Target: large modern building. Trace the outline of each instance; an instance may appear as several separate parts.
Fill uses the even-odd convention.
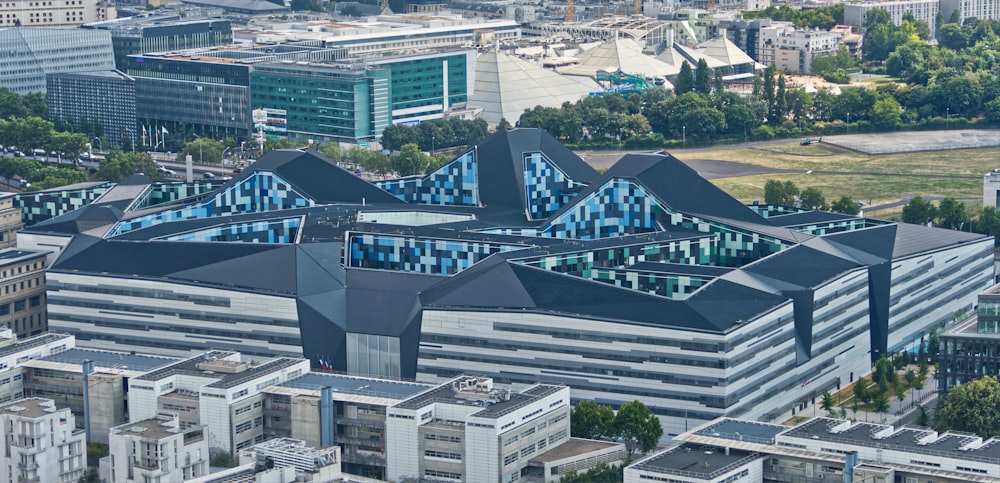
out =
[[[49,327],[77,335],[78,345],[188,355],[210,349],[237,350],[253,357],[298,356],[357,375],[412,378],[442,383],[464,373],[490,376],[495,384],[519,388],[540,382],[568,384],[575,398],[615,405],[640,398],[663,420],[667,435],[724,415],[774,421],[793,413],[801,402],[869,373],[872,359],[914,347],[934,327],[969,309],[994,277],[992,237],[781,206],[742,205],[669,154],[631,154],[601,174],[541,130],[515,129],[496,133],[428,176],[369,183],[313,151],[273,151],[217,190],[161,204],[144,203],[153,187],[137,175],[82,209],[32,225],[19,233],[19,247],[42,242],[61,254],[48,271]]]
[[[1000,377],[1000,285],[996,285],[980,294],[974,316],[940,332],[937,376],[939,392],[944,394],[957,385],[987,376]]]
[[[251,102],[255,109],[280,113],[284,123],[264,127],[267,135],[285,136],[297,140],[334,141],[352,143],[376,139],[387,126],[394,124],[414,124],[425,120],[441,118],[455,109],[464,109],[471,91],[476,58],[473,50],[464,49],[341,61],[330,63],[287,62],[258,65],[251,74]]]
[[[88,24],[83,28],[106,30],[110,31],[117,69],[125,70],[131,55],[141,54],[149,52],[169,52],[190,49],[232,45],[233,41],[231,24],[229,20],[221,18],[188,19],[177,14],[130,17]]]
[[[1000,440],[958,433],[939,433],[931,430],[815,417],[793,427],[723,418],[687,431],[675,438],[683,443],[635,462],[624,470],[624,483],[669,482],[702,483],[728,482],[733,483],[850,481],[861,482],[928,482],[944,483],[993,482],[1000,479]]]
[[[46,97],[49,119],[79,132],[83,126],[100,126],[100,133],[94,128],[89,134],[100,137],[105,140],[105,144],[97,147],[108,149],[115,147],[124,148],[135,145],[140,141],[141,133],[137,133],[135,79],[117,70],[103,70],[69,73],[51,73],[46,76]]]
[[[46,77],[47,73],[105,70],[115,68],[110,33],[106,32],[80,29],[59,29],[20,27],[0,28],[0,51],[6,54],[0,58],[0,87],[22,95],[34,92],[44,93],[46,88]]]
[[[959,23],[963,22],[969,18],[976,18],[982,20],[993,20],[1000,19],[1000,2],[993,0],[941,0],[940,7],[942,17],[947,23],[957,11]]]
[[[858,3],[844,3],[844,23],[854,26],[860,30],[864,27],[864,21],[868,11],[879,9],[889,12],[892,22],[896,25],[900,25],[905,15],[909,14],[913,16],[915,20],[922,20],[928,23],[932,35],[937,30],[937,16],[944,2],[940,0],[892,0],[888,1],[870,1]],[[948,17],[943,17],[946,22]]]

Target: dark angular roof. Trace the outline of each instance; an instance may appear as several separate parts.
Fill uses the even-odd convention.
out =
[[[420,313],[419,292],[445,280],[444,276],[390,272],[375,270],[350,269],[347,272],[347,314],[349,331],[394,336],[398,337],[403,329],[418,318]]]
[[[248,171],[273,171],[306,196],[321,204],[341,202],[356,203],[389,203],[404,204],[402,201],[383,190],[369,183],[352,173],[337,166],[335,162],[319,153],[312,151],[286,150],[274,150],[262,156]]]
[[[546,132],[539,129],[509,129],[499,131],[479,143],[475,148],[478,166],[479,191],[481,203],[487,207],[498,205],[517,208],[523,212],[525,203],[524,170],[522,154],[530,152],[541,152],[572,180],[587,184],[600,177],[598,173],[575,154]]]
[[[900,222],[897,226],[893,254],[893,258],[900,258],[943,248],[949,246],[955,246],[989,237],[986,235],[924,226]]]
[[[653,154],[627,154],[606,172],[602,180],[594,183],[591,187],[596,187],[608,179],[619,178],[634,178],[668,207],[675,212],[706,215],[768,226],[773,224],[698,174],[695,170],[671,155]]]
[[[858,262],[836,256],[802,245],[798,245],[779,252],[743,268],[744,271],[769,277],[803,287],[816,287],[825,281],[835,277],[840,274],[865,265]]]
[[[695,265],[675,263],[647,262],[642,262],[628,266],[629,270],[668,274],[697,275],[712,277],[723,275],[735,269],[734,268],[702,265]]]
[[[857,218],[851,215],[816,210],[818,211],[809,211],[766,217],[770,222],[778,226],[787,227],[843,220]]]

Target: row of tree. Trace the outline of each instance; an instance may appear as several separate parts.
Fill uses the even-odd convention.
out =
[[[7,120],[0,119],[0,146],[15,147],[29,156],[34,156],[34,149],[43,149],[48,153],[68,159],[76,160],[87,149],[88,139],[84,134],[56,131],[52,123],[39,117],[32,116],[23,118],[11,118]]]
[[[381,142],[384,148],[394,151],[400,151],[405,144],[415,144],[423,151],[433,151],[451,147],[472,145],[485,138],[489,135],[488,125],[483,119],[467,120],[457,117],[426,121],[414,125],[390,125],[383,132]]]
[[[768,204],[788,206],[797,206],[805,209],[837,212],[850,215],[857,215],[860,211],[860,207],[856,201],[845,195],[831,204],[827,204],[825,197],[819,188],[811,187],[801,190],[791,181],[783,182],[769,178],[764,184],[764,201]]]
[[[640,401],[629,402],[622,405],[616,413],[611,407],[590,401],[581,401],[574,406],[571,415],[571,429],[573,437],[589,439],[601,439],[621,441],[626,445],[627,461],[631,461],[636,451],[646,453],[655,448],[663,432],[658,418]]]

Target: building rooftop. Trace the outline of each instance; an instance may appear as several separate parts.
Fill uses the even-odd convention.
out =
[[[172,421],[168,419],[151,418],[125,424],[111,429],[114,434],[131,435],[153,440],[157,440],[183,433],[177,429],[176,420]],[[197,430],[197,427],[192,430]]]
[[[492,380],[488,378],[461,376],[435,388],[412,397],[394,406],[403,409],[418,409],[434,403],[439,403],[466,406],[476,406],[484,408],[471,416],[485,418],[497,418],[527,405],[541,398],[552,394],[564,388],[564,386],[538,384],[518,393],[492,389]]]
[[[126,370],[141,372],[147,372],[177,361],[177,358],[162,356],[90,349],[73,348],[24,364],[30,367],[38,367],[50,363],[66,364],[82,367],[83,363],[88,360],[93,361],[95,368]]]
[[[940,336],[953,337],[988,338],[995,338],[1000,339],[1000,333],[978,332],[978,317],[974,317],[947,329]]]
[[[677,475],[707,479],[714,479],[761,456],[756,453],[735,449],[727,449],[691,444],[682,444],[669,450],[639,462],[633,468],[640,470],[658,473]]]
[[[18,263],[37,258],[45,257],[48,253],[47,251],[29,250],[11,248],[0,250],[0,267]]]
[[[227,389],[288,367],[303,361],[303,359],[283,357],[255,366],[244,363],[224,360],[236,353],[228,351],[211,351],[194,357],[177,362],[171,365],[143,375],[136,379],[141,380],[154,381],[178,374],[217,379],[205,387]],[[231,368],[223,367],[219,364],[233,367]]]
[[[852,423],[848,421],[826,418],[814,418],[779,435],[777,440],[792,439],[806,439],[833,442],[855,446],[871,447],[913,453],[919,453],[949,458],[988,462],[1000,464],[1000,440],[992,439],[984,442],[978,436],[962,434],[953,432],[940,435],[935,431],[917,428],[896,428],[886,425],[870,423]]]
[[[720,438],[764,444],[774,444],[775,436],[789,428],[781,425],[733,419],[722,419],[692,432],[696,435]]]
[[[43,346],[50,343],[54,343],[64,339],[69,339],[73,337],[65,334],[51,333],[46,333],[15,342],[9,345],[0,347],[0,358],[37,347]]]
[[[3,405],[0,409],[4,414],[11,414],[26,418],[37,418],[46,416],[61,411],[69,413],[69,409],[65,408],[61,410],[56,408],[53,400],[49,399],[33,397],[16,400],[7,404]]]
[[[616,447],[625,447],[622,443],[611,442],[577,438],[570,438],[569,440],[531,459],[530,462],[535,463],[543,463],[552,462],[575,456]]]
[[[325,387],[331,387],[335,398],[337,394],[347,394],[372,397],[377,397],[401,400],[433,387],[433,385],[419,383],[331,374],[309,373],[278,385],[283,387],[312,390],[319,390]]]

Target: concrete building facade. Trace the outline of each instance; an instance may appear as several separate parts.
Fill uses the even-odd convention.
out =
[[[8,0],[0,4],[0,27],[13,27],[17,26],[30,27],[63,28],[75,27],[87,23],[115,19],[117,14],[114,4],[105,0],[88,1],[70,0],[44,1],[18,0]]]
[[[209,474],[209,448],[204,426],[196,426],[181,430],[179,417],[172,413],[160,413],[154,418],[139,420],[111,428],[109,436],[109,463],[106,478],[109,483],[144,483],[154,481],[161,483],[180,483]]]
[[[47,252],[9,248],[0,250],[0,325],[13,330],[16,335],[22,338],[42,334],[48,330],[46,303],[47,297],[46,290]]]
[[[5,434],[0,447],[0,467],[5,468],[7,481],[14,483],[49,482],[73,482],[82,477],[86,469],[86,444],[84,431],[76,429],[73,415],[68,408],[56,409],[53,400],[38,398],[25,398],[11,402],[0,407],[0,424]]]
[[[835,33],[819,30],[799,30],[789,23],[776,22],[769,26],[760,28],[759,33],[756,60],[764,64],[776,66],[779,71],[786,70],[798,73],[812,73],[812,59],[816,57],[834,54],[843,42],[843,37]]]

